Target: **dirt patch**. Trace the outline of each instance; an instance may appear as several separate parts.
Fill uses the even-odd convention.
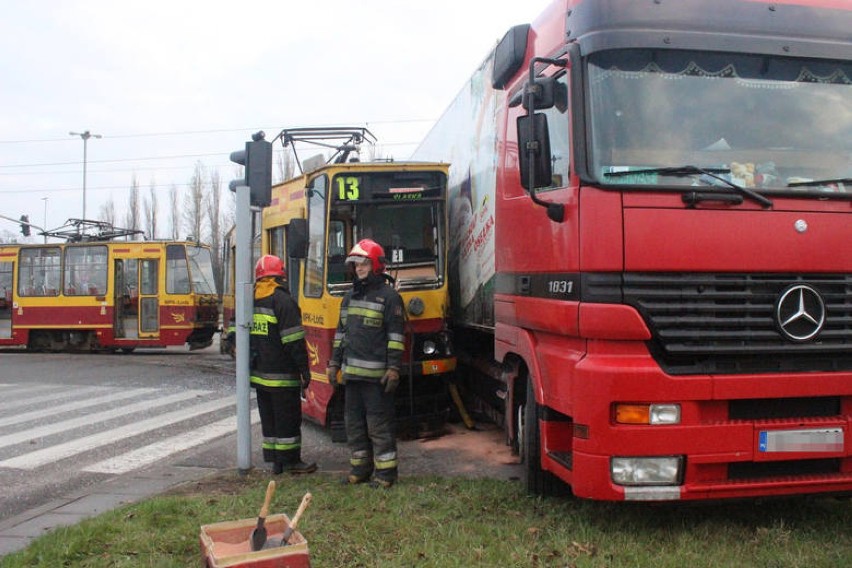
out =
[[[518,456],[513,455],[510,448],[505,442],[505,435],[502,429],[492,424],[476,424],[475,430],[468,430],[462,426],[451,424],[446,427],[444,436],[407,442],[400,444],[401,471],[424,475],[433,474],[449,476],[494,478],[501,479],[517,479],[521,472]]]
[[[501,428],[489,423],[477,424],[474,430],[468,430],[461,425],[447,424],[441,436],[425,439],[399,441],[400,478],[407,476],[434,475],[450,477],[485,478],[511,480],[520,479],[522,465],[505,442],[505,435]],[[175,495],[203,494],[210,495],[235,495],[241,492],[247,482],[269,480],[268,464],[263,464],[260,457],[256,456],[254,469],[243,475],[235,469],[226,469],[201,479],[183,484],[170,490],[168,494]],[[304,456],[317,461],[321,472],[330,475],[344,475],[348,468],[348,450],[344,444],[331,444],[328,440],[328,433],[309,426],[303,428]]]
[[[176,496],[202,495],[213,496],[228,496],[239,495],[245,492],[246,485],[251,483],[269,479],[269,472],[259,469],[255,469],[246,474],[242,474],[235,470],[223,470],[197,480],[181,484],[166,491],[163,495]]]

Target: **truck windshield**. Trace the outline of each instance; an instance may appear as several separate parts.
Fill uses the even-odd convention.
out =
[[[658,50],[615,50],[591,54],[588,64],[591,154],[592,175],[603,185],[662,186],[671,187],[701,185],[696,178],[671,169],[672,175],[662,168],[681,168],[685,163],[701,170],[731,170],[721,175],[733,183],[756,192],[820,196],[834,194],[852,196],[852,90],[852,63],[724,53]]]

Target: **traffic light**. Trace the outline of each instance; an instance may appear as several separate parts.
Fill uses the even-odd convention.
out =
[[[245,150],[233,151],[230,156],[231,161],[244,166],[245,175],[244,179],[237,179],[230,182],[229,187],[231,191],[236,191],[237,185],[247,185],[250,189],[250,200],[252,205],[263,207],[268,206],[271,201],[272,146],[270,142],[266,141],[264,132],[260,131],[252,135],[252,140],[245,143]]]
[[[29,237],[31,234],[31,227],[30,227],[28,215],[21,215],[20,219],[21,223],[20,229],[22,236]]]

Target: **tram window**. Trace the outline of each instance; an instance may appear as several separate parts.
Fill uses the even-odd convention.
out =
[[[156,297],[147,297],[141,299],[140,303],[141,307],[141,315],[140,330],[143,332],[154,333],[158,331],[159,324],[158,319],[158,302]]]
[[[226,295],[234,294],[234,271],[233,264],[235,259],[234,256],[234,250],[230,245],[230,240],[227,240],[223,251],[222,272],[224,276],[222,280],[223,294]]]
[[[329,224],[328,257],[328,283],[335,284],[343,283],[348,281],[345,263],[346,256],[345,223],[338,220],[332,220]]]
[[[140,294],[147,295],[156,295],[158,292],[157,278],[158,268],[158,261],[154,259],[141,259],[140,284]]]
[[[127,297],[127,301],[134,300],[138,297],[138,260],[134,258],[130,258],[118,261],[121,265],[117,266],[117,270],[120,268],[122,272],[121,277],[124,286],[123,295]]]
[[[21,250],[19,269],[18,294],[22,296],[39,296],[58,295],[60,279],[60,247],[36,247]]]
[[[323,290],[323,276],[325,264],[325,226],[327,179],[324,175],[312,180],[309,190],[309,218],[308,222],[309,234],[309,243],[305,266],[305,278],[304,291],[306,297],[320,297]]]
[[[286,258],[285,235],[285,226],[278,226],[268,230],[268,237],[270,254],[278,257],[282,259]]]
[[[65,252],[65,264],[63,284],[63,288],[66,295],[101,295],[106,293],[108,273],[107,260],[108,254],[106,246],[99,245],[83,246],[66,247]]]
[[[166,275],[166,292],[169,294],[190,294],[190,281],[185,249],[183,245],[167,245],[167,252]]]
[[[434,263],[437,253],[435,246],[435,218],[440,217],[436,206],[428,204],[409,204],[405,206],[380,208],[374,207],[365,207],[360,210],[360,226],[362,235],[374,239],[382,245],[389,260],[393,265],[404,265]]]
[[[0,304],[10,305],[12,301],[13,290],[12,286],[13,278],[13,262],[0,262]]]
[[[192,291],[197,294],[215,294],[217,291],[213,269],[212,259],[209,249],[197,246],[188,246],[187,249],[191,277]]]

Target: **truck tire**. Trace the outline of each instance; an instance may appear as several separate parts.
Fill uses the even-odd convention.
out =
[[[532,378],[526,382],[526,397],[522,408],[518,413],[518,417],[523,421],[518,426],[518,432],[521,438],[518,445],[523,466],[523,480],[527,491],[531,494],[549,496],[564,495],[568,493],[568,488],[561,480],[551,473],[542,469],[541,464],[541,446],[539,421],[541,416],[541,410],[535,399]]]

